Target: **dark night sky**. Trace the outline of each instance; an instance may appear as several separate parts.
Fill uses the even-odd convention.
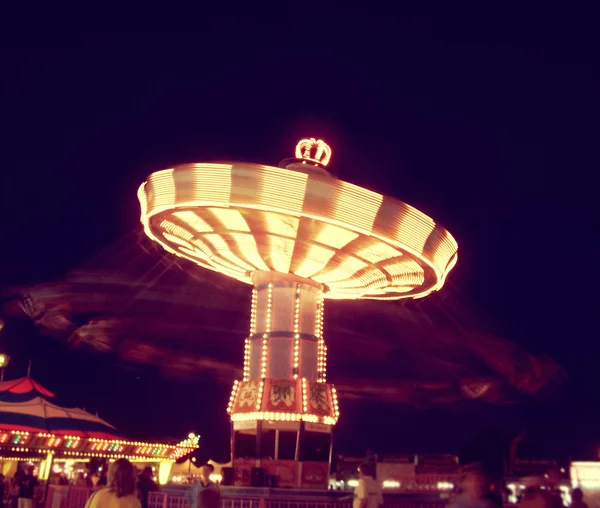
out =
[[[597,210],[598,42],[583,13],[530,16],[451,16],[393,19],[363,18],[356,12],[338,13],[338,26],[322,32],[280,23],[259,25],[249,20],[217,20],[199,34],[74,34],[67,45],[50,49],[5,49],[0,52],[3,70],[0,88],[2,233],[0,287],[59,279],[138,227],[136,189],[149,172],[180,162],[231,159],[275,164],[287,156],[298,137],[320,136],[332,145],[339,177],[404,200],[442,222],[457,238],[461,256],[449,284],[484,311],[490,330],[535,352],[546,352],[562,365],[569,377],[555,400],[514,409],[473,405],[420,412],[393,405],[348,403],[338,431],[340,451],[360,452],[370,445],[379,451],[407,452],[415,434],[426,451],[446,451],[465,444],[460,429],[475,428],[474,435],[489,433],[517,415],[530,424],[529,453],[591,455],[600,436],[600,396],[596,379],[598,360],[597,302],[599,216]],[[55,341],[37,336],[32,326],[18,323],[7,327],[3,342],[16,359],[8,374],[22,374],[29,358],[34,359],[33,377],[61,394],[61,403],[86,405],[134,437],[178,436],[195,429],[215,444],[226,439],[226,388],[209,383],[178,383],[160,378],[150,369],[122,369],[110,358],[69,351]]]

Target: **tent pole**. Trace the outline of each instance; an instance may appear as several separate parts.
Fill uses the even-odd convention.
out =
[[[50,476],[52,472],[54,457],[54,453],[50,452],[49,455],[50,455],[50,459],[49,463],[47,463],[48,468],[47,475],[46,483],[44,489],[44,493],[43,498],[44,504],[46,503],[49,490],[50,482]]]

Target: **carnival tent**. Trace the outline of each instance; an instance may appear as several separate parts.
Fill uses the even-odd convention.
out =
[[[116,429],[111,425],[97,416],[78,408],[64,408],[45,400],[54,396],[54,394],[29,377],[26,377],[0,383],[0,429],[34,432],[49,432],[59,435],[67,435],[77,437],[90,437],[104,439],[114,439],[119,438]]]
[[[199,437],[192,434],[178,444],[152,443],[124,440],[113,426],[99,417],[79,408],[65,408],[48,401],[54,394],[29,377],[0,382],[0,455],[6,457],[47,455],[50,451],[58,457],[93,457],[113,459],[123,457],[132,460],[149,460],[172,463],[198,448]]]
[[[0,402],[0,427],[9,430],[22,430],[32,432],[51,432],[55,434],[82,437],[92,437],[104,439],[118,439],[116,428],[100,418],[81,409],[75,408],[71,409],[60,407],[38,396],[30,400],[22,402]]]

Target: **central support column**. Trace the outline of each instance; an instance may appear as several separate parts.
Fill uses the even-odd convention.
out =
[[[253,278],[254,286],[252,301],[250,336],[246,343],[244,374],[244,381],[268,378],[277,379],[294,379],[303,378],[312,382],[326,382],[326,349],[323,337],[323,317],[324,303],[322,286],[314,281],[276,272],[255,272]]]
[[[232,443],[235,483],[239,485],[265,486],[266,481],[286,487],[326,488],[329,474],[332,429],[339,415],[335,388],[326,382],[326,348],[323,334],[324,286],[313,281],[288,274],[264,271],[254,272],[250,332],[245,344],[243,380],[235,381],[228,407],[233,424]]]

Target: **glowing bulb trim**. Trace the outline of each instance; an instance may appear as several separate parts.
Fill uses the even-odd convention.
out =
[[[128,441],[120,439],[110,439],[92,438],[68,435],[60,435],[44,432],[9,431],[0,429],[0,448],[9,449],[14,452],[35,453],[47,454],[51,452],[59,456],[103,457],[110,458],[146,458],[150,460],[174,460],[195,450],[199,445],[199,436],[194,435],[182,441],[176,445]],[[10,436],[20,439],[14,440]],[[17,444],[22,446],[10,446]]]
[[[311,384],[305,377],[295,381],[294,393],[298,394],[298,405],[294,404],[287,410],[282,410],[280,406],[275,412],[264,409],[269,407],[269,400],[273,386],[273,379],[260,380],[257,384],[251,382],[234,386],[235,395],[228,411],[231,422],[263,420],[286,421],[303,421],[315,423],[322,423],[328,425],[335,425],[339,417],[339,412],[336,388],[326,383],[317,383],[326,395],[327,406],[311,406],[310,398]],[[239,400],[242,392],[253,386],[257,388],[256,399],[252,398],[252,404],[248,404],[248,398],[243,402]],[[247,391],[251,393],[252,389]]]
[[[299,367],[300,363],[299,359],[300,353],[300,331],[299,327],[300,311],[300,307],[301,299],[300,286],[296,283],[296,288],[294,306],[294,342],[293,365],[293,380],[298,378]]]

